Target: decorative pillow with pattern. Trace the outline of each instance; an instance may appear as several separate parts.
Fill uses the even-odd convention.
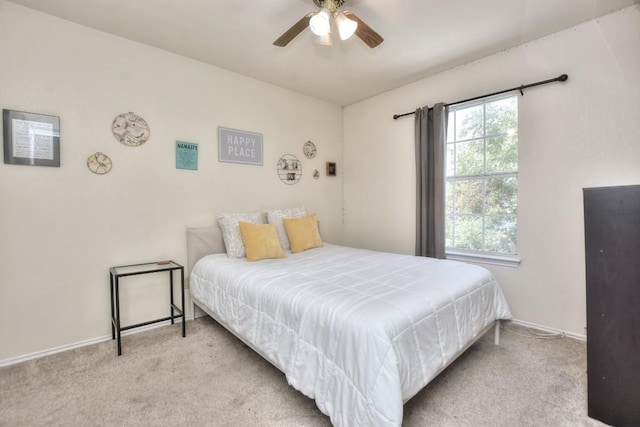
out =
[[[307,216],[307,209],[303,206],[287,209],[271,210],[266,211],[267,222],[275,225],[281,245],[284,250],[290,250],[290,244],[283,222],[283,218],[298,218]]]
[[[239,221],[256,224],[263,224],[265,223],[263,215],[258,212],[256,213],[224,213],[218,215],[218,222],[222,231],[222,235],[228,256],[236,258],[244,258],[246,254],[239,225],[238,224]]]

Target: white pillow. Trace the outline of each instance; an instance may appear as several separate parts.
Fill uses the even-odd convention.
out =
[[[290,250],[290,245],[283,222],[283,218],[297,218],[307,216],[307,209],[303,206],[287,209],[271,210],[265,211],[267,218],[267,222],[275,225],[281,245],[286,250]]]
[[[218,222],[222,232],[222,236],[225,244],[227,255],[231,257],[242,258],[246,256],[246,252],[243,243],[240,228],[238,223],[239,221],[257,224],[263,224],[265,223],[263,215],[258,212],[256,213],[224,213],[218,215]]]

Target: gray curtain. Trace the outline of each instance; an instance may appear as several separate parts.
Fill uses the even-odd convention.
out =
[[[417,109],[415,113],[415,140],[417,184],[416,213],[416,238],[415,255],[439,258],[445,258],[445,168],[446,136],[448,113],[448,106],[442,103],[438,103],[431,108],[425,107]]]

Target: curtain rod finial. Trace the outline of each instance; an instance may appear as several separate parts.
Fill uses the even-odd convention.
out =
[[[558,81],[562,81],[563,82],[568,80],[568,76],[567,74],[563,74],[558,77]]]

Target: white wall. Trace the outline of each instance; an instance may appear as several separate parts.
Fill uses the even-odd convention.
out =
[[[259,210],[303,204],[318,215],[324,240],[342,243],[342,108],[226,71],[52,17],[0,0],[0,107],[61,117],[61,168],[0,164],[0,361],[100,337],[110,334],[109,266],[166,259],[186,264],[186,226],[213,226],[215,213]],[[122,304],[125,324],[167,315],[168,300],[165,276],[123,279]],[[218,163],[216,150],[218,125],[264,134],[264,166]],[[144,145],[133,148],[122,145],[111,135],[111,122],[117,114],[133,110],[151,125],[151,139]],[[303,179],[293,186],[282,184],[276,172],[277,159],[290,152],[303,161]],[[175,140],[200,143],[198,172],[175,169]],[[86,158],[97,150],[107,153],[114,162],[113,170],[105,176],[93,175],[86,167]],[[318,146],[318,156],[311,161],[303,157],[302,144],[311,139]],[[325,161],[338,161],[338,177],[328,179],[324,172]],[[313,168],[322,172],[319,181],[312,178]]]
[[[584,336],[586,324],[582,188],[640,183],[640,7],[633,6],[602,18],[464,66],[453,69],[348,107],[344,110],[345,217],[344,244],[411,254],[414,250],[415,207],[414,125],[412,116],[394,121],[393,114],[413,111],[416,107],[460,100],[568,73],[569,81],[531,89],[519,100],[519,253],[522,263],[518,268],[489,267],[501,283],[517,319]]]

